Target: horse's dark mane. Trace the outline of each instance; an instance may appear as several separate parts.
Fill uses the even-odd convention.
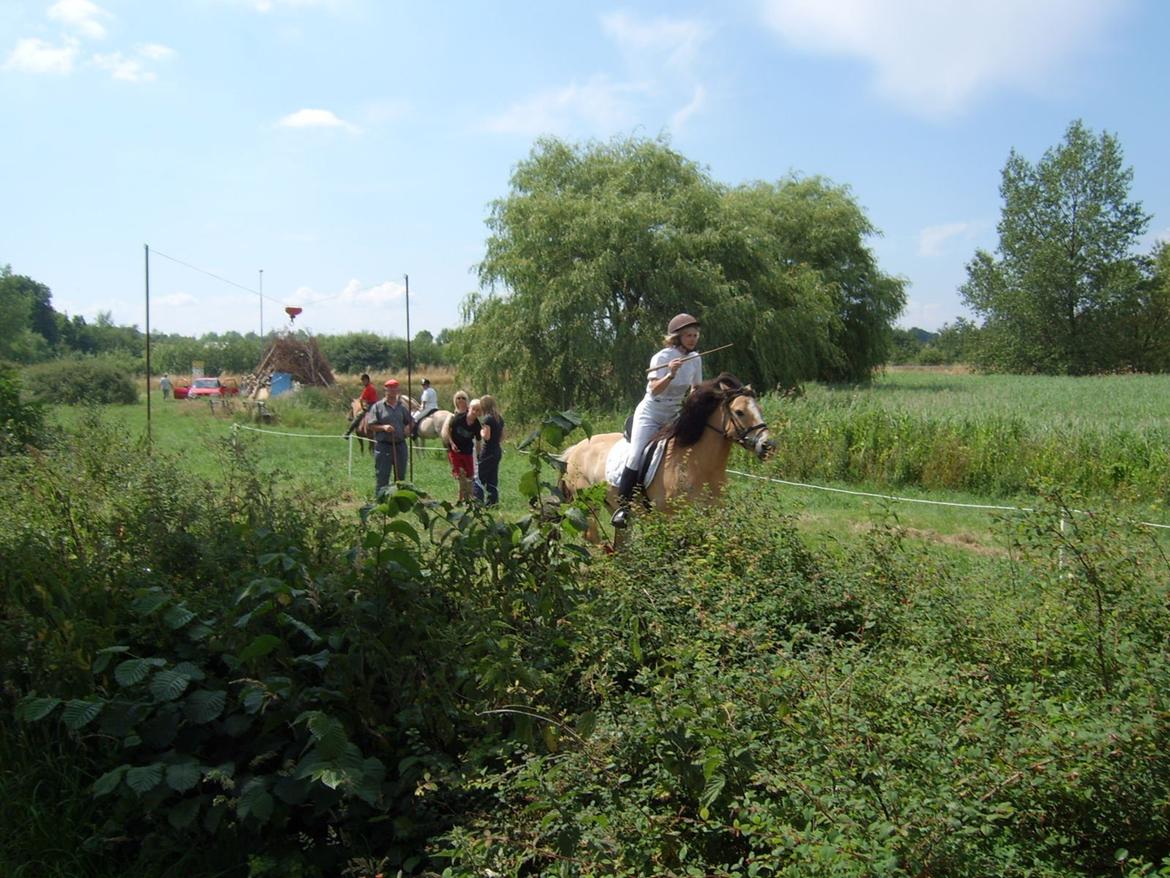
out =
[[[680,445],[686,447],[696,444],[702,436],[711,413],[729,396],[737,394],[744,389],[742,383],[730,373],[723,372],[714,379],[703,382],[696,387],[686,399],[677,419],[661,428],[650,443],[673,438]]]

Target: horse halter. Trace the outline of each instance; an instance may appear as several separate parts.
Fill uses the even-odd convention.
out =
[[[731,403],[736,399],[743,396],[755,398],[754,392],[746,387],[727,392],[721,403],[723,414],[723,421],[720,431],[723,436],[739,444],[747,450],[760,455],[760,435],[769,428],[764,420],[742,429],[731,408]],[[729,431],[729,422],[731,427]]]

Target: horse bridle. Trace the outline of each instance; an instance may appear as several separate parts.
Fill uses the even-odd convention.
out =
[[[741,429],[730,407],[731,402],[742,396],[756,397],[749,388],[742,388],[728,392],[720,403],[723,410],[723,421],[721,427],[718,431],[725,437],[729,437],[728,423],[730,422],[733,428],[730,434],[732,440],[748,450],[754,452],[758,443],[758,438],[753,439],[754,435],[769,428],[765,420],[746,428]],[[717,429],[708,425],[711,430]]]

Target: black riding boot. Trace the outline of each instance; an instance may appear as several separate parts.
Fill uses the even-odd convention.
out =
[[[630,512],[631,499],[637,484],[638,476],[638,471],[627,467],[623,471],[618,488],[619,495],[618,506],[611,519],[611,524],[617,528],[622,528],[627,525]]]

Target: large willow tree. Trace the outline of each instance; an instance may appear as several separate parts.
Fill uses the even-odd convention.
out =
[[[607,407],[630,404],[642,394],[648,357],[659,347],[666,321],[681,310],[697,314],[703,321],[703,347],[735,343],[704,364],[707,375],[726,369],[763,389],[805,378],[860,380],[884,359],[891,324],[904,302],[902,282],[881,274],[864,240],[876,232],[846,190],[816,178],[729,188],[714,182],[704,170],[659,141],[632,139],[578,146],[543,138],[513,173],[509,195],[493,203],[488,221],[491,234],[479,269],[482,291],[465,300],[465,328],[458,334],[459,362],[476,386],[500,390],[506,383],[511,407],[518,415],[568,406]]]

